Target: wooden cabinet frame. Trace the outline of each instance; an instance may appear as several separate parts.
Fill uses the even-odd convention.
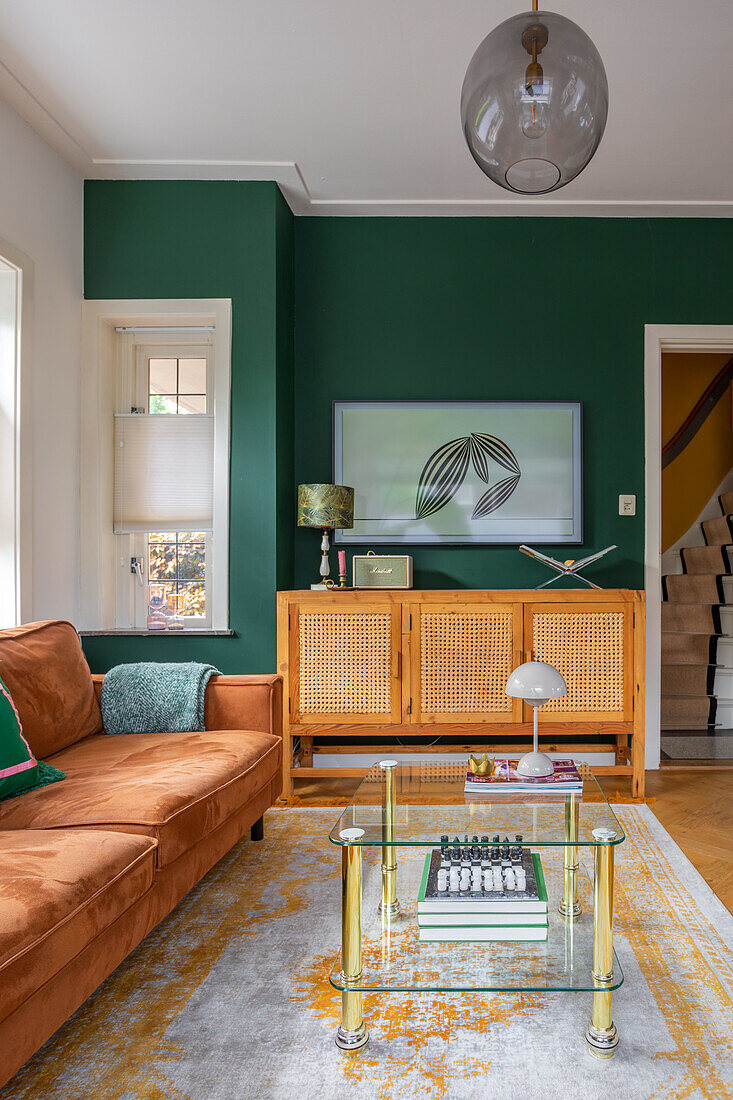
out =
[[[284,678],[284,795],[291,795],[296,780],[361,775],[363,768],[313,768],[313,753],[370,753],[375,759],[397,753],[496,751],[514,755],[522,752],[531,739],[531,711],[517,699],[503,708],[495,681],[493,691],[494,711],[427,709],[422,698],[421,618],[425,615],[478,617],[492,611],[503,617],[503,660],[506,665],[510,645],[512,668],[534,655],[533,616],[546,612],[560,640],[557,644],[571,684],[574,664],[587,682],[590,702],[612,701],[610,709],[543,708],[540,719],[540,740],[544,750],[580,755],[614,752],[615,764],[594,768],[601,774],[630,775],[635,796],[644,793],[644,593],[636,590],[559,589],[551,591],[522,590],[338,591],[298,591],[278,593],[278,669]],[[301,697],[301,616],[318,614],[361,615],[359,660],[355,662],[355,697],[372,699],[370,710],[304,708]],[[449,745],[399,743],[398,739],[415,735],[452,738]],[[468,668],[460,639],[454,642],[457,668]],[[374,650],[369,652],[369,615],[378,627]],[[595,690],[597,678],[609,678],[606,692]],[[471,701],[471,690],[455,692],[457,699]],[[379,683],[375,694],[368,691],[371,676]],[[562,630],[567,626],[571,639],[564,648]],[[577,616],[564,624],[558,615]],[[601,616],[597,631],[592,616]],[[372,696],[380,700],[376,714]]]

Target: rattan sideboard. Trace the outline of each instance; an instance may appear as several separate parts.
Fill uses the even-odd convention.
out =
[[[314,768],[314,758],[323,753],[391,754],[488,750],[514,754],[525,751],[531,737],[531,711],[522,701],[505,696],[504,687],[511,670],[524,660],[540,659],[558,667],[568,683],[568,695],[541,708],[540,739],[543,750],[573,754],[614,753],[614,765],[594,766],[596,774],[631,775],[633,795],[644,794],[644,700],[645,604],[643,591],[624,589],[358,591],[333,589],[328,591],[286,591],[278,593],[277,626],[278,668],[284,679],[284,794],[292,795],[294,780],[362,775],[363,769],[343,767]]]

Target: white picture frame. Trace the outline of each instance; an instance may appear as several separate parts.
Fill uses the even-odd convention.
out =
[[[517,544],[531,542],[549,545],[582,544],[582,401],[334,401],[333,406],[333,483],[354,486],[354,528],[335,531],[335,543],[347,545]]]

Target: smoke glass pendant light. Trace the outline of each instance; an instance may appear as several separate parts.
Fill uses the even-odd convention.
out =
[[[494,29],[477,48],[466,73],[461,96],[461,117],[468,148],[482,171],[501,187],[522,194],[542,194],[565,186],[587,166],[599,145],[605,127],[608,105],[608,85],[603,62],[593,42],[578,25],[561,15],[537,10],[537,0],[533,0],[533,10],[511,17]]]

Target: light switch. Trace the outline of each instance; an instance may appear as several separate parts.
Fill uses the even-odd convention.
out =
[[[636,495],[619,495],[619,516],[635,516],[636,512]]]

